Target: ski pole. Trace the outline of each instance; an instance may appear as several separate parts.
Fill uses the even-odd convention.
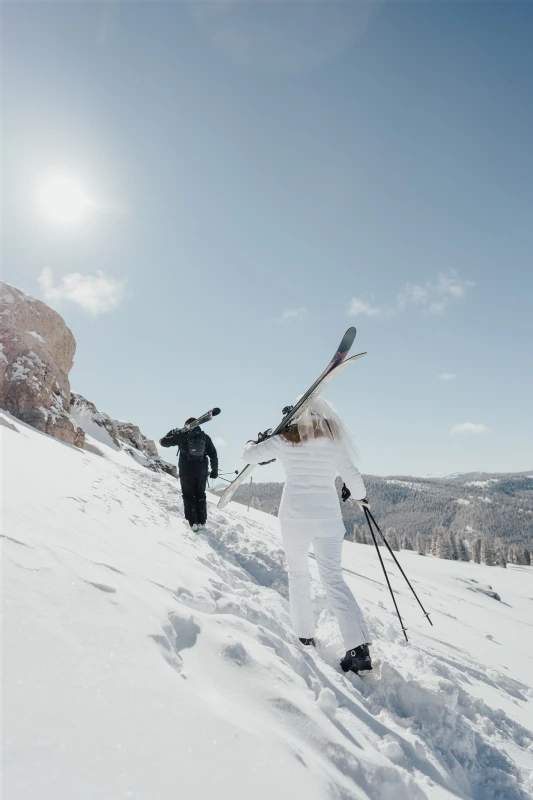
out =
[[[250,490],[249,494],[248,503],[247,512],[249,512],[252,498],[253,486],[253,476],[251,476],[250,481]]]
[[[378,556],[394,605],[406,643],[408,639],[405,627],[401,616],[398,607],[390,582],[379,548],[373,529],[370,523],[368,508],[364,508],[365,515],[370,531]]]
[[[378,525],[370,510],[365,508],[365,514],[367,517],[367,521],[370,526],[369,518],[371,519],[375,527],[379,533],[382,539],[394,561],[412,592],[420,607],[424,615],[427,619],[430,625],[433,626],[429,613],[426,611],[414,589],[397,559],[384,535]]]

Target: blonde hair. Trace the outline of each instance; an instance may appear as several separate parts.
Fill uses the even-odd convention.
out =
[[[326,437],[338,441],[341,437],[341,433],[333,421],[329,420],[324,420],[318,417],[312,421],[312,429],[311,434],[305,441],[309,438],[317,439]],[[292,424],[284,429],[280,434],[284,439],[294,445],[302,444],[302,440],[298,424]]]

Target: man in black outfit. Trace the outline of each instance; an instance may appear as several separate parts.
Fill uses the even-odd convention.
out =
[[[179,450],[179,458],[178,467],[184,505],[184,514],[192,529],[196,531],[205,527],[207,516],[206,496],[205,492],[208,473],[212,479],[216,479],[218,475],[218,458],[216,449],[210,437],[203,432],[200,427],[196,427],[189,431],[171,430],[160,440],[161,446],[166,447],[178,446]],[[195,420],[194,416],[186,421],[185,426]],[[210,473],[208,467],[208,458],[210,462]]]

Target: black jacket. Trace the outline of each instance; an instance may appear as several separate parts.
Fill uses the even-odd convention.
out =
[[[180,476],[195,475],[207,470],[209,457],[211,465],[211,471],[218,472],[218,457],[216,449],[210,437],[202,431],[206,441],[205,452],[206,455],[202,461],[193,460],[188,458],[188,432],[180,432],[177,430],[170,430],[160,441],[161,446],[166,447],[178,446],[179,452],[179,458],[178,467]]]

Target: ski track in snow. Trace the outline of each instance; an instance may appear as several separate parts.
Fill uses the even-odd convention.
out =
[[[3,434],[6,455],[5,532],[3,539],[6,703],[4,736],[5,800],[123,798],[217,797],[227,799],[301,796],[323,800],[417,800],[425,798],[473,798],[477,800],[527,800],[533,796],[533,690],[526,680],[532,665],[530,568],[499,569],[401,554],[400,558],[435,623],[430,629],[390,560],[385,560],[412,643],[404,644],[375,554],[370,547],[348,543],[345,548],[346,575],[368,618],[377,673],[363,679],[339,671],[342,643],[311,559],[312,589],[318,617],[318,650],[301,647],[292,631],[288,613],[288,585],[276,518],[233,504],[220,513],[210,498],[208,529],[197,535],[185,524],[178,482],[135,465],[126,466],[103,444],[107,459],[64,445],[5,415]],[[491,584],[508,604],[468,590],[472,574],[481,585]]]

